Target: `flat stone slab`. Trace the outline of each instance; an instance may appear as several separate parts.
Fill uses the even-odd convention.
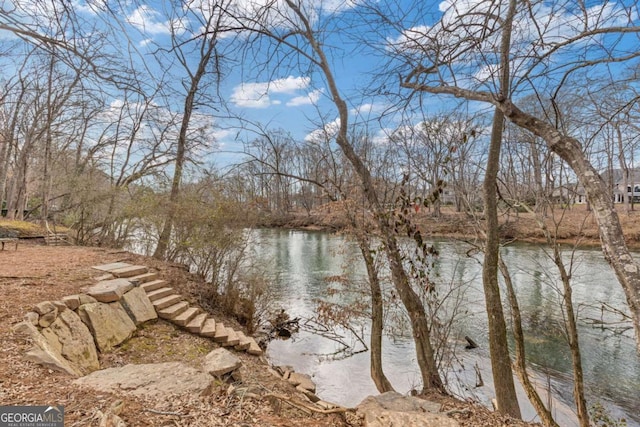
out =
[[[83,304],[78,309],[78,314],[84,323],[88,326],[94,337],[98,349],[102,352],[108,351],[131,337],[136,328],[136,326],[119,302],[115,302],[109,304],[99,303]]]
[[[99,302],[107,303],[119,301],[123,295],[134,287],[132,283],[126,279],[118,278],[99,282],[87,289],[86,293],[94,298]]]
[[[233,348],[238,351],[245,351],[249,349],[251,342],[247,336],[241,331],[236,331],[236,334],[239,340],[239,343]]]
[[[263,351],[257,343],[252,337],[248,337],[248,338],[251,342],[249,348],[245,351],[249,354],[259,356],[263,354]]]
[[[109,272],[118,278],[126,278],[140,275],[144,274],[148,272],[148,268],[145,266],[135,265],[131,266],[132,265],[125,267],[117,269],[111,270]]]
[[[202,331],[204,326],[207,319],[207,313],[201,313],[194,317],[186,326],[186,328],[189,332],[198,334]],[[214,322],[213,329],[213,333],[215,333],[215,320]]]
[[[388,392],[377,396],[370,396],[363,400],[357,407],[357,413],[364,417],[364,426],[369,427],[390,427],[394,426],[419,427],[459,427],[459,423],[455,420],[443,414],[439,414],[441,404],[425,400],[410,396],[405,396],[396,392]]]
[[[189,308],[189,302],[183,301],[162,309],[157,310],[158,316],[163,319],[172,320],[184,312]]]
[[[179,315],[172,319],[172,322],[179,326],[185,327],[201,310],[197,307],[190,307]]]
[[[153,281],[143,283],[139,286],[147,292],[151,292],[151,291],[165,287],[165,286],[168,282],[164,280],[160,279],[154,280]]]
[[[90,268],[97,270],[106,272],[110,272],[111,271],[131,266],[133,265],[125,262],[114,262],[116,263],[102,264],[104,265],[93,266]]]
[[[205,337],[213,338],[215,336],[216,332],[217,325],[214,319],[212,318],[207,318],[204,323],[200,331],[200,335],[204,336]]]
[[[156,272],[150,272],[139,275],[130,277],[129,276],[128,280],[137,285],[138,285],[152,281],[157,279],[158,277],[158,273]]]
[[[226,328],[226,333],[227,337],[225,341],[220,344],[223,346],[235,346],[239,344],[239,338],[236,333],[232,328]]]
[[[228,337],[227,333],[227,329],[225,328],[223,323],[219,322],[216,323],[216,328],[215,333],[212,339],[216,342],[224,342],[226,341]]]
[[[242,364],[241,360],[231,352],[223,348],[217,348],[205,356],[203,363],[203,369],[211,375],[218,377],[231,372],[239,368]]]
[[[188,393],[203,396],[211,393],[214,378],[206,373],[179,362],[166,362],[168,363],[133,365],[126,365],[122,367],[112,368],[96,371],[84,377],[77,379],[74,383],[83,386],[87,386],[99,391],[117,393],[124,392],[135,396],[156,398],[166,396],[184,395]]]
[[[122,296],[121,303],[126,312],[136,325],[139,325],[143,323],[157,318],[158,316],[154,308],[145,291],[141,288],[135,287]]]

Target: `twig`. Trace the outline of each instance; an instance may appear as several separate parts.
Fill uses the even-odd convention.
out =
[[[184,414],[177,412],[167,411],[163,411],[152,409],[143,409],[144,412],[148,412],[153,414],[160,415],[176,416],[181,417],[186,417],[190,416],[188,414]]]
[[[342,407],[338,407],[330,409],[321,409],[307,405],[301,402],[293,401],[293,399],[283,395],[271,393],[262,396],[266,398],[269,397],[273,397],[283,401],[301,410],[309,415],[313,412],[322,414],[343,413],[350,411],[352,411],[352,409]]]
[[[448,416],[455,415],[469,415],[473,412],[471,410],[467,409],[454,409],[444,412],[444,415]]]

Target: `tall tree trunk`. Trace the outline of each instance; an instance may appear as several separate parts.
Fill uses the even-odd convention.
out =
[[[371,349],[370,364],[371,377],[375,384],[378,391],[382,393],[395,390],[384,373],[382,363],[382,344],[383,322],[383,301],[380,281],[377,270],[375,266],[375,261],[371,253],[368,239],[364,236],[358,234],[357,238],[366,266],[371,295],[371,317],[372,315],[370,345]]]
[[[514,340],[515,344],[515,371],[518,376],[528,398],[545,427],[559,427],[551,413],[545,406],[533,383],[530,380],[527,372],[524,336],[522,325],[521,313],[509,271],[501,257],[499,260],[499,268],[504,279],[511,308]]]
[[[504,113],[496,107],[494,113],[487,164],[483,188],[487,229],[483,267],[483,286],[488,319],[490,354],[498,411],[516,418],[522,418],[516,394],[506,332],[506,326],[498,282],[499,234],[497,188],[500,163],[500,155],[504,125]],[[510,83],[509,58],[508,59],[513,18],[515,12],[516,0],[510,0],[508,13],[505,19],[501,42],[500,83],[500,89],[504,96],[508,96]]]
[[[506,326],[498,281],[499,239],[499,230],[497,200],[497,179],[499,167],[500,153],[504,121],[504,116],[500,110],[495,109],[489,151],[483,189],[484,193],[486,225],[486,239],[483,266],[483,286],[488,319],[490,356],[498,410],[515,418],[521,418],[513,377],[507,339]]]

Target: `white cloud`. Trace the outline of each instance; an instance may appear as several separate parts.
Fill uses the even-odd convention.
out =
[[[127,18],[127,22],[136,27],[144,33],[155,35],[164,34],[171,34],[172,21],[168,20],[162,20],[163,17],[160,12],[146,5],[141,5],[130,14]]]
[[[320,97],[324,91],[321,89],[317,89],[312,91],[307,94],[300,96],[296,96],[286,103],[287,106],[295,106],[312,105],[316,105]]]
[[[331,140],[335,138],[338,133],[341,121],[340,122],[340,118],[336,118],[334,121],[324,124],[323,128],[317,129],[309,133],[304,139],[305,141],[312,142],[321,142]]]
[[[240,107],[251,108],[266,108],[272,105],[279,105],[283,101],[275,99],[275,100],[270,97],[277,94],[284,95],[295,95],[298,91],[307,89],[310,84],[310,77],[300,77],[288,76],[288,77],[274,80],[270,82],[248,83],[242,83],[234,88],[231,97],[231,102]]]

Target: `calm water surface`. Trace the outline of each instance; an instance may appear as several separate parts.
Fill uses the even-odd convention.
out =
[[[310,318],[314,312],[316,299],[327,299],[328,276],[343,275],[356,282],[363,282],[367,275],[356,245],[344,237],[327,233],[280,230],[256,230],[253,257],[262,262],[266,271],[274,280],[272,292],[273,307],[282,307],[293,317]],[[557,280],[551,261],[539,245],[518,245],[503,249],[503,256],[510,269],[523,315],[529,361],[535,368],[535,378],[543,388],[551,388],[557,396],[553,408],[561,425],[572,425],[571,360],[562,331],[557,325],[562,318],[559,293],[561,283]],[[432,274],[442,291],[454,285],[462,301],[452,340],[460,342],[465,335],[471,336],[481,347],[468,352],[459,346],[457,353],[460,359],[446,374],[454,393],[473,397],[486,404],[490,403],[492,386],[488,352],[486,318],[481,288],[481,266],[478,260],[466,256],[469,246],[461,242],[441,241],[435,243],[441,254]],[[632,331],[618,335],[592,327],[583,320],[579,322],[584,371],[591,403],[598,401],[606,405],[615,417],[626,417],[630,426],[640,426],[640,361],[635,352]],[[268,355],[273,364],[291,365],[298,371],[313,375],[321,398],[348,406],[356,405],[369,394],[378,394],[369,374],[369,352],[338,360],[328,356],[337,349],[336,342],[302,331],[291,340],[273,341],[269,346]],[[574,304],[578,309],[580,319],[603,317],[601,303],[624,309],[624,296],[612,272],[598,250],[580,250],[575,255],[576,266],[572,276]],[[398,392],[406,392],[420,384],[412,339],[384,337],[383,358],[385,372]],[[524,417],[531,419],[536,415],[527,405],[525,395],[520,393]],[[485,386],[475,388],[476,376],[474,365],[480,370]],[[618,321],[618,317],[604,313],[604,320]],[[348,303],[353,296],[342,295],[343,301]]]

